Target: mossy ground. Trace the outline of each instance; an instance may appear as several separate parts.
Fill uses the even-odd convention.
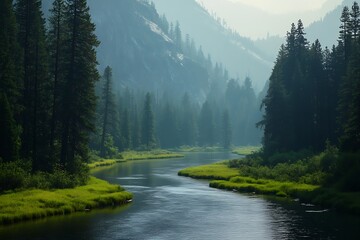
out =
[[[6,224],[10,224],[22,221],[42,218],[55,215],[61,215],[88,210],[90,209],[116,205],[121,205],[127,203],[132,197],[131,193],[124,191],[124,189],[117,185],[110,184],[105,181],[91,177],[87,185],[82,186],[71,189],[47,190],[26,190],[10,193],[0,195],[0,225]]]

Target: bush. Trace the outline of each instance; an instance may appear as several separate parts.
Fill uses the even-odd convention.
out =
[[[26,169],[26,163],[20,162],[21,161],[16,161],[14,162],[0,162],[0,192],[14,189],[23,187],[25,182],[29,175],[29,173],[23,169]]]

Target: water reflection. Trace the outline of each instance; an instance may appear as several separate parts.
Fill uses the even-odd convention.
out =
[[[141,161],[127,162],[95,172],[96,176],[114,183],[120,184],[133,193],[135,197],[134,202],[126,207],[109,210],[94,211],[89,214],[78,214],[70,216],[52,218],[32,223],[21,224],[5,228],[0,228],[0,239],[132,239],[167,239],[294,239],[359,239],[359,217],[338,214],[332,211],[319,213],[313,211],[322,210],[312,206],[301,205],[292,201],[280,201],[272,199],[223,191],[209,188],[207,181],[201,181],[177,176],[177,172],[184,167],[209,163],[228,158],[235,157],[227,153],[204,153],[200,154],[190,154],[183,159]]]

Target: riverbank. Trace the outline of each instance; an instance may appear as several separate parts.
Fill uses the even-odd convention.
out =
[[[331,188],[325,188],[315,185],[294,182],[269,180],[270,179],[257,179],[249,177],[240,176],[239,169],[231,168],[228,165],[228,161],[224,161],[218,163],[188,168],[182,170],[178,172],[178,175],[190,177],[197,179],[205,179],[210,180],[209,187],[238,192],[259,194],[266,195],[273,195],[279,197],[290,198],[297,199],[302,202],[315,204],[327,208],[332,208],[338,210],[345,211],[349,213],[360,215],[360,192],[340,192]]]
[[[243,155],[245,156],[250,155],[261,150],[262,147],[260,146],[243,146],[241,147],[235,147],[232,151],[232,153],[239,155]]]
[[[89,169],[99,168],[98,167],[110,166],[118,163],[135,160],[156,159],[176,158],[180,158],[185,156],[182,154],[171,152],[164,150],[153,150],[151,151],[126,151],[121,153],[117,159],[103,159],[99,158],[95,160],[88,164]]]
[[[4,225],[16,223],[22,221],[33,220],[51,216],[69,214],[75,212],[79,212],[88,211],[92,209],[105,207],[122,205],[130,202],[132,198],[132,194],[126,191],[118,185],[114,185],[94,177],[91,177],[86,185],[77,187],[72,189],[42,190],[38,189],[30,190],[17,191],[0,195],[0,225]]]

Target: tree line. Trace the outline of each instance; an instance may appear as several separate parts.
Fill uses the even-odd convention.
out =
[[[96,27],[92,22],[86,0],[54,0],[49,20],[47,25],[42,13],[40,0],[17,0],[13,6],[13,0],[3,0],[0,4],[0,20],[2,24],[0,31],[0,129],[0,158],[2,162],[10,162],[20,159],[30,162],[32,172],[53,172],[57,167],[71,174],[77,174],[83,170],[83,161],[87,159],[89,134],[94,128],[94,116],[96,104],[95,84],[99,77],[95,50],[99,43],[94,33]]]
[[[248,127],[253,126],[257,116],[252,111],[257,100],[249,78],[241,85],[234,79],[230,80],[225,91],[215,98],[209,95],[203,103],[196,101],[187,93],[179,100],[165,93],[160,96],[153,93],[132,90],[128,88],[116,92],[113,88],[112,68],[108,66],[104,71],[103,76],[97,86],[97,91],[99,102],[96,113],[97,117],[96,130],[91,138],[90,147],[103,157],[111,157],[124,150],[148,150],[156,148],[176,148],[182,146],[199,146],[208,147],[216,146],[228,149],[234,144],[242,141],[256,144],[261,132],[252,132]]]
[[[264,135],[263,142],[265,155],[269,156],[283,152],[299,151],[305,149],[317,152],[323,150],[327,143],[339,146],[342,152],[359,152],[360,140],[360,50],[360,14],[358,2],[354,2],[351,8],[344,7],[341,17],[340,34],[337,45],[330,48],[323,49],[318,40],[311,44],[307,41],[301,19],[297,25],[292,24],[290,31],[287,33],[286,44],[281,46],[271,77],[268,91],[262,105],[265,111],[264,118],[258,125],[264,127]]]

